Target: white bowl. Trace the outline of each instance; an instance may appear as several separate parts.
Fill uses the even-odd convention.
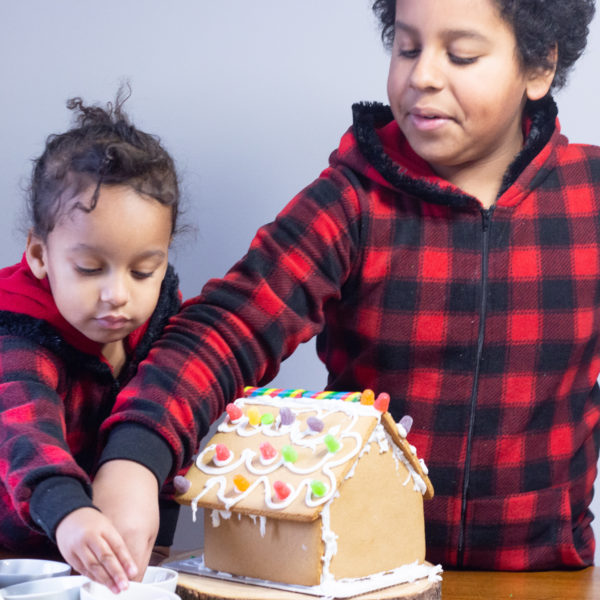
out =
[[[174,593],[155,586],[137,582],[129,582],[128,589],[117,594],[113,594],[111,590],[107,587],[92,581],[87,581],[80,589],[80,600],[181,600],[180,596]]]
[[[148,566],[145,572],[142,581],[143,584],[149,584],[171,592],[175,592],[177,583],[178,575],[177,571],[168,568],[157,566]]]
[[[65,576],[69,575],[71,571],[71,567],[63,562],[39,559],[17,558],[9,559],[0,560],[0,587],[2,588],[19,583],[43,578]]]
[[[90,580],[86,577],[82,576],[63,576],[59,577],[44,578],[17,584],[6,587],[0,593],[2,598],[6,600],[79,600],[80,596],[80,587],[86,582]]]

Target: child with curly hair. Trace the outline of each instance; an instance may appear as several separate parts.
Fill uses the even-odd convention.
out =
[[[600,441],[600,394],[597,382],[600,369],[600,147],[570,144],[560,130],[552,91],[564,85],[568,71],[582,53],[594,11],[594,0],[376,0],[373,5],[391,52],[388,86],[389,106],[363,103],[353,106],[354,123],[331,156],[329,166],[254,237],[248,253],[221,279],[209,281],[198,297],[187,302],[127,388],[118,396],[116,410],[135,407],[147,399],[175,404],[195,418],[175,455],[187,461],[209,424],[246,385],[265,385],[299,344],[317,336],[317,352],[328,370],[328,389],[389,391],[393,416],[413,415],[412,440],[426,461],[437,496],[425,505],[428,560],[450,567],[519,570],[582,567],[593,563],[594,545],[590,509]]]
[[[72,130],[49,137],[43,154],[35,161],[29,196],[31,228],[21,263],[0,270],[0,548],[13,553],[50,555],[59,551],[75,570],[118,591],[126,589],[128,578],[141,578],[154,544],[171,545],[178,510],[166,481],[172,465],[171,450],[162,430],[160,414],[137,413],[113,427],[107,427],[117,392],[132,376],[180,302],[177,277],[168,263],[168,251],[176,227],[180,195],[173,161],[157,138],[132,126],[122,108],[122,93],[113,107],[85,106],[79,98],[66,104],[78,118]],[[129,502],[127,487],[135,487],[146,493],[146,501],[130,524],[138,537],[130,537],[115,525],[111,509]],[[104,491],[92,491],[96,481],[107,483]]]

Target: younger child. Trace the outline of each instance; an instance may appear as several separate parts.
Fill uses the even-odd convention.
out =
[[[391,48],[388,90],[390,105],[355,104],[353,127],[344,135],[326,170],[283,209],[277,219],[259,230],[247,254],[223,279],[209,281],[200,296],[186,303],[130,385],[118,396],[115,410],[151,399],[158,405],[170,402],[196,418],[176,455],[182,461],[193,452],[206,427],[246,385],[265,385],[299,344],[317,335],[317,351],[329,371],[329,389],[389,391],[393,416],[413,415],[412,439],[428,465],[437,496],[426,504],[428,558],[449,567],[525,570],[582,567],[593,562],[594,546],[590,508],[600,441],[600,394],[596,383],[600,369],[600,148],[570,144],[560,131],[550,90],[562,86],[568,70],[583,51],[594,8],[592,0],[375,0],[374,7]]]
[[[100,429],[110,416],[118,389],[128,381],[180,303],[177,278],[168,262],[169,247],[177,224],[179,193],[174,163],[157,138],[133,127],[123,111],[120,97],[113,108],[90,107],[75,98],[66,105],[77,114],[77,125],[65,133],[49,136],[44,152],[35,162],[29,197],[31,228],[22,262],[0,271],[0,548],[20,555],[43,554],[58,550],[74,569],[118,591],[126,588],[128,579],[142,576],[158,531],[158,496],[169,496],[163,485],[172,465],[171,450],[162,430],[160,415],[128,414],[128,420],[107,432]],[[135,486],[150,491],[132,526],[143,540],[125,539],[108,514],[100,512],[104,504],[129,502],[120,490]],[[173,501],[163,501],[157,543],[170,546],[177,514]],[[95,475],[108,482],[109,490],[92,496],[92,480]],[[131,471],[137,479],[126,478]]]

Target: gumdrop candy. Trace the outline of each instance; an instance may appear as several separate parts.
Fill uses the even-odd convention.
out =
[[[322,481],[318,480],[312,480],[310,484],[311,489],[314,496],[318,497],[322,497],[326,494],[327,490],[326,485]]]
[[[290,425],[294,422],[295,418],[294,414],[290,408],[285,406],[280,408],[279,413],[280,421],[281,425]]]
[[[269,425],[273,423],[274,422],[274,418],[273,413],[269,412],[262,414],[260,421],[262,425]]]
[[[369,389],[365,389],[362,393],[360,403],[364,405],[373,405],[375,400],[375,396],[373,390]]]
[[[174,487],[177,493],[182,494],[186,493],[191,487],[191,482],[187,479],[180,475],[174,476],[173,483]]]
[[[389,409],[390,398],[389,394],[383,392],[378,395],[374,403],[374,407],[381,412],[385,412]]]
[[[247,411],[247,415],[250,425],[255,426],[259,425],[261,418],[261,414],[259,410],[255,407],[250,407]]]
[[[234,484],[239,491],[242,492],[246,491],[249,487],[250,485],[249,481],[243,475],[239,474],[238,474],[234,476],[233,481]]]
[[[215,448],[215,457],[219,462],[223,462],[229,459],[231,452],[225,444],[217,444]]]
[[[310,430],[314,432],[319,433],[324,429],[324,424],[322,420],[313,416],[307,417],[306,423]]]
[[[226,406],[226,410],[230,421],[234,422],[240,419],[243,413],[239,406],[232,403]]]
[[[405,430],[407,434],[410,432],[413,423],[413,419],[410,415],[405,415],[400,419],[399,423]]]
[[[338,451],[340,448],[340,443],[333,435],[329,434],[327,434],[324,438],[324,442],[327,448],[330,453],[334,453]]]
[[[261,443],[259,447],[261,455],[264,460],[270,460],[274,459],[277,455],[277,451],[268,441],[264,441],[266,442]]]
[[[280,500],[284,500],[288,497],[291,492],[291,488],[284,482],[279,480],[275,480],[273,484],[274,490],[277,496]]]
[[[282,455],[284,460],[287,462],[293,463],[297,461],[298,457],[297,451],[290,445],[285,445],[281,450]]]

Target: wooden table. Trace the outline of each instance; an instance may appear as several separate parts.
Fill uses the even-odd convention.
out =
[[[442,600],[600,600],[600,567],[590,567],[584,570],[574,571],[520,572],[516,573],[510,572],[445,571],[443,575],[442,588]]]

